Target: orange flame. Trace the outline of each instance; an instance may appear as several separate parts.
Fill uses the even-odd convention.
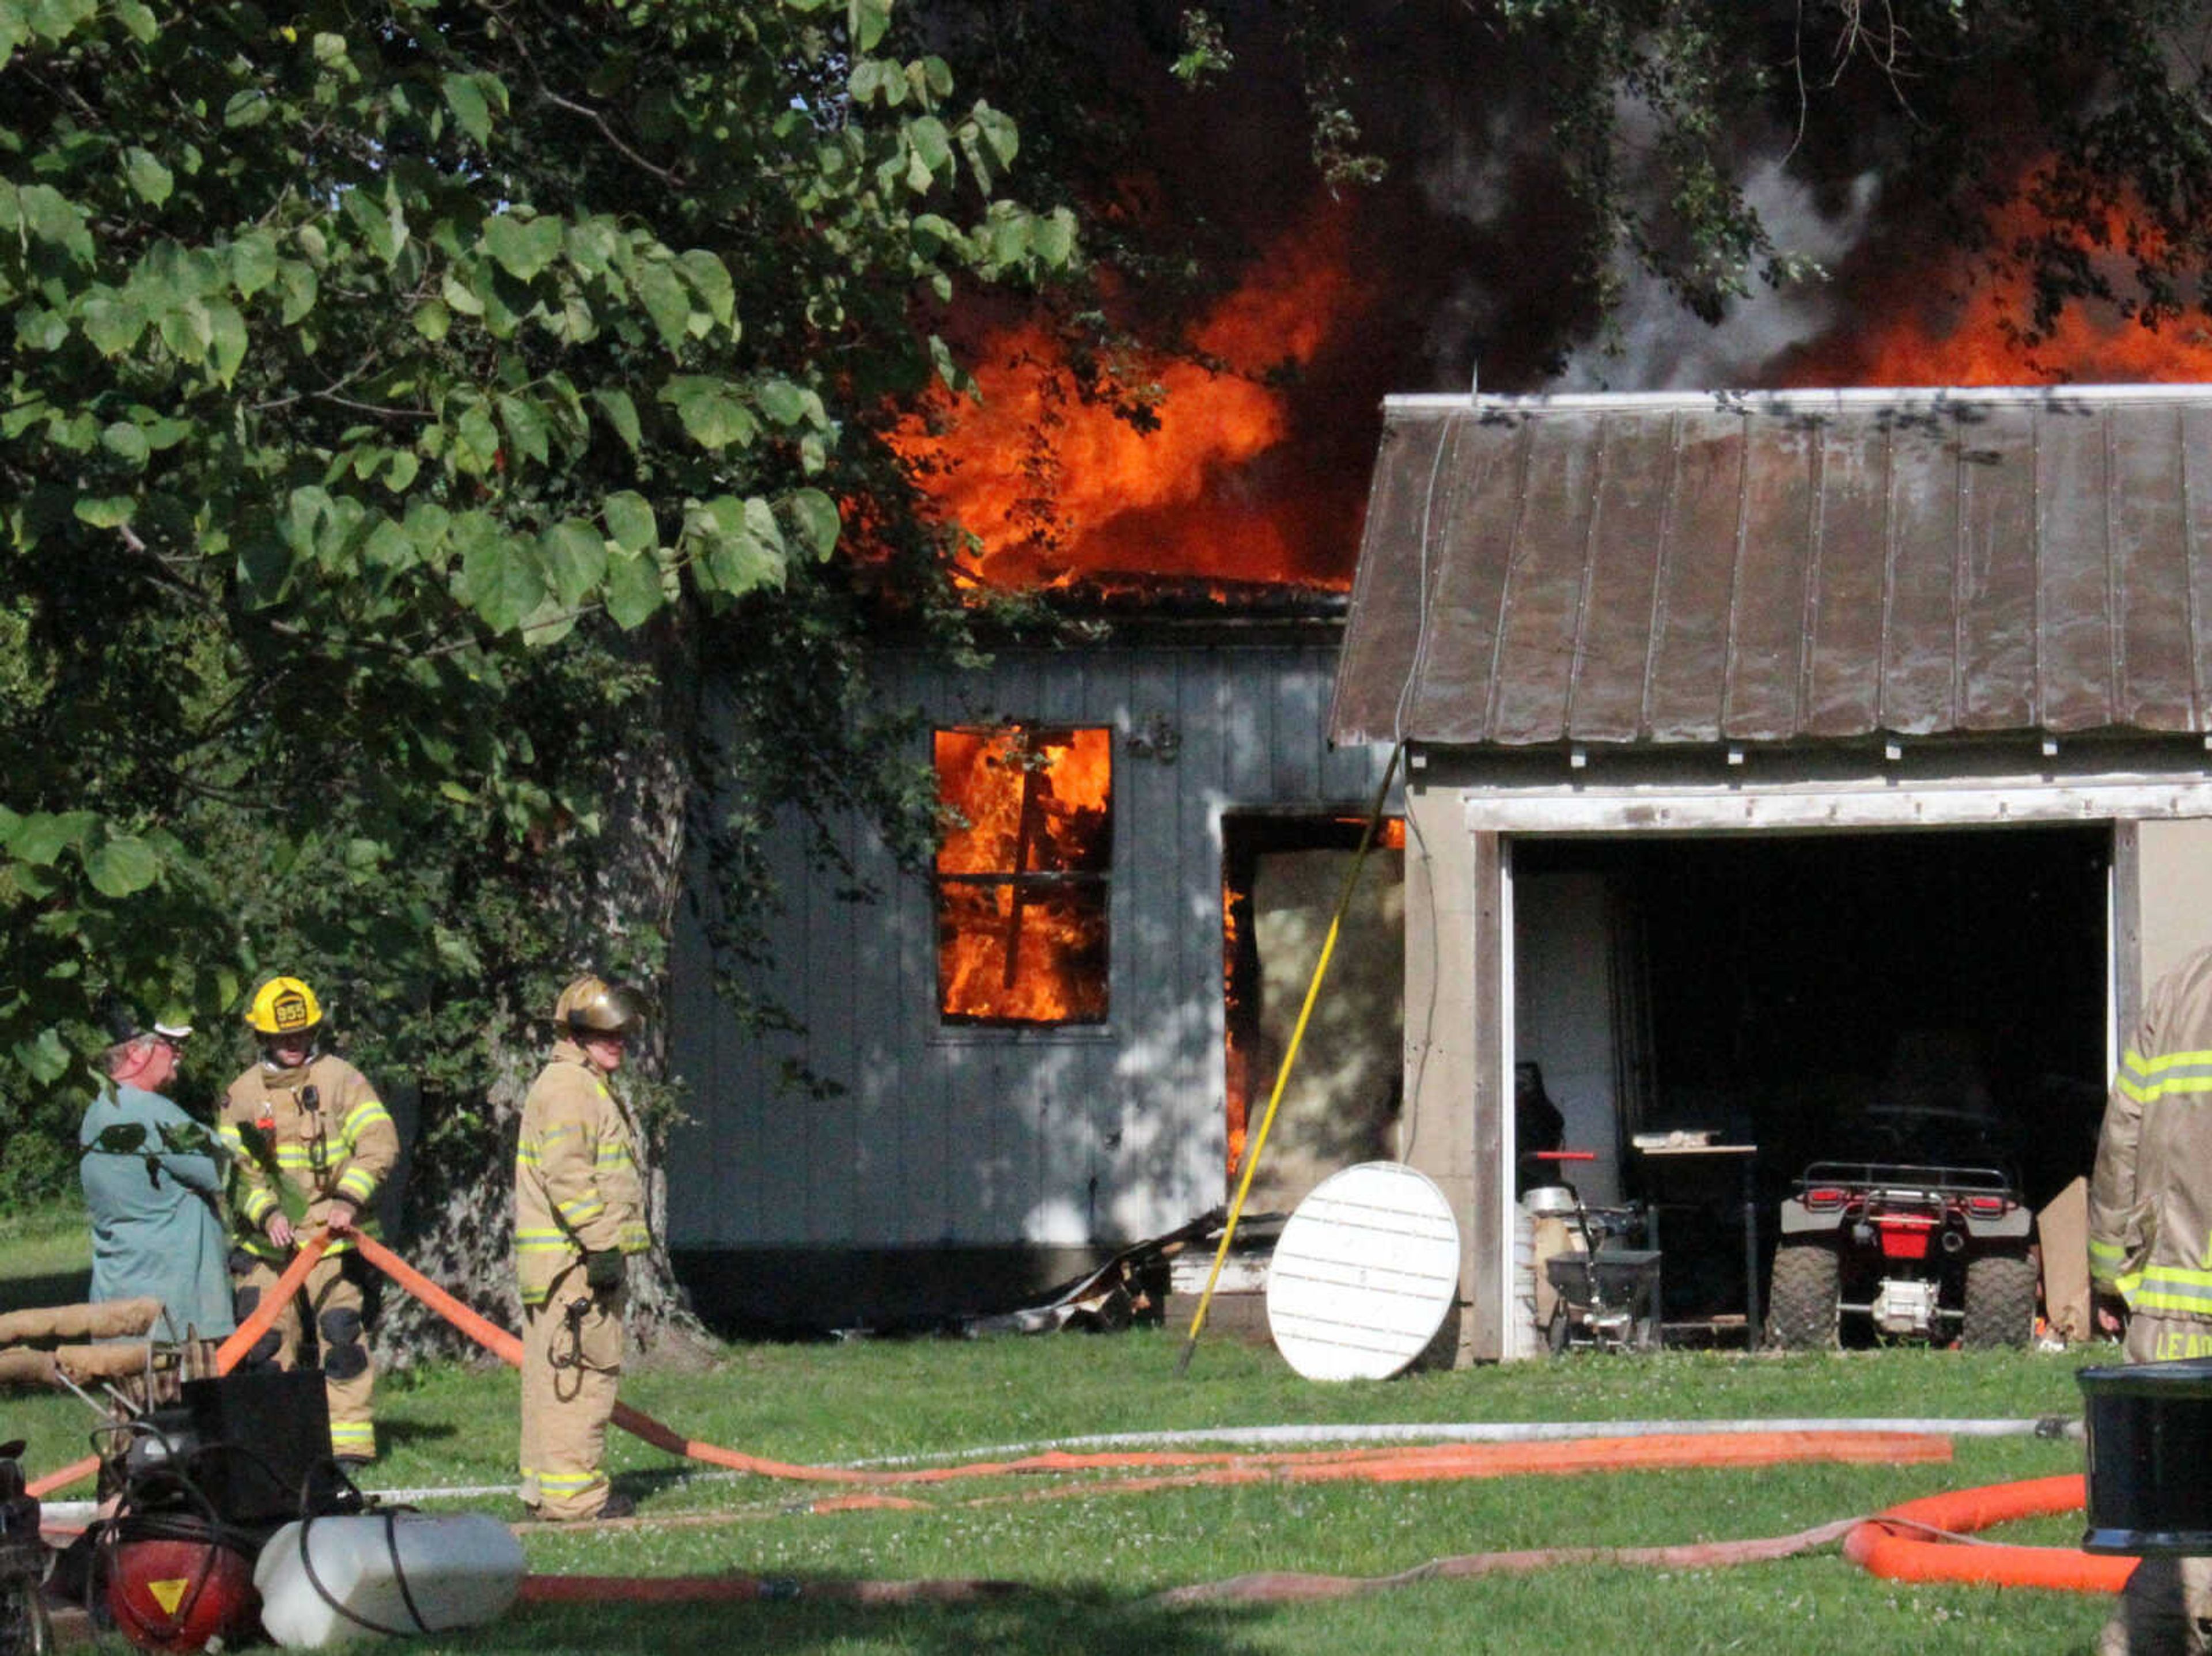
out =
[[[1106,871],[1110,848],[1110,731],[1104,728],[1048,731],[1012,725],[988,731],[939,731],[934,741],[939,797],[950,816],[938,852],[940,1010],[949,1019],[1002,1022],[1101,1022],[1107,1012]]]
[[[1348,571],[1316,576],[1302,572],[1295,523],[1285,522],[1284,491],[1255,477],[1270,461],[1295,478],[1289,398],[1279,383],[1309,361],[1356,311],[1361,299],[1350,273],[1348,216],[1330,208],[1283,239],[1193,331],[1193,343],[1212,364],[1158,357],[1137,362],[1135,378],[1149,385],[1158,429],[1141,432],[1106,406],[1080,400],[1060,342],[1039,322],[1012,326],[991,339],[976,374],[981,403],[944,397],[898,425],[890,440],[941,512],[981,542],[972,573],[976,583],[1009,589],[1136,577],[1221,581],[1286,581],[1337,589],[1348,585]]]
[[[2025,340],[2018,319],[2028,313],[2028,275],[2010,260],[1994,270],[1978,268],[1964,252],[1949,254],[1936,267],[1902,270],[1869,308],[1878,322],[1832,336],[1793,357],[1777,379],[1781,385],[2014,385],[2058,381],[2081,384],[2212,381],[2212,338],[2203,329],[2148,328],[2110,301],[2075,299],[2061,311],[2046,338]],[[2068,226],[2064,233],[2105,268],[2117,291],[2126,292],[2130,282],[2115,250],[2148,245],[2148,233],[2124,208],[2109,215],[2101,244],[2085,229]],[[2037,171],[2030,168],[2015,196],[1991,215],[1991,246],[2018,247],[2049,234],[2052,226],[2031,199]]]

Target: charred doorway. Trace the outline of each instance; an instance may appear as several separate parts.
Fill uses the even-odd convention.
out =
[[[2037,1207],[2090,1168],[2101,1108],[2107,1050],[2109,830],[2070,828],[1595,840],[1516,838],[1513,843],[1516,1061],[1538,1063],[1573,1144],[1599,1151],[1594,1199],[1671,1200],[1674,1169],[1635,1148],[1637,1134],[1712,1132],[1718,1143],[1753,1144],[1763,1247],[1771,1252],[1774,1206],[1808,1161],[1830,1157],[1903,1160],[1948,1154],[1942,1139],[1961,1128],[2008,1162]],[[1741,1307],[1742,1266],[1732,1168],[1705,1194],[1702,1224],[1668,1216],[1668,1313]]]
[[[1286,1212],[1320,1180],[1344,1166],[1396,1156],[1395,1131],[1402,1091],[1403,919],[1403,822],[1387,818],[1358,878],[1291,1074],[1254,1175],[1247,1208],[1253,1213]],[[1226,1148],[1229,1188],[1237,1187],[1249,1139],[1259,1128],[1365,824],[1357,814],[1249,812],[1226,813],[1223,818]]]

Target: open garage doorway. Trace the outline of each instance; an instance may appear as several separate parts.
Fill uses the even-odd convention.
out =
[[[1571,1146],[1596,1153],[1575,1173],[1587,1200],[1663,1204],[1668,1317],[1740,1311],[1745,1307],[1740,1162],[1683,1182],[1692,1166],[1638,1149],[1638,1136],[1711,1134],[1715,1143],[1757,1146],[1752,1169],[1763,1274],[1778,1202],[1811,1160],[1917,1159],[1897,1122],[1908,1110],[1984,1119],[2031,1206],[2039,1206],[2092,1166],[2107,1065],[2109,829],[2100,826],[1815,834],[1512,840],[1515,1060],[1536,1065]]]
[[[1286,1213],[1322,1179],[1348,1165],[1392,1157],[1402,1093],[1404,910],[1403,819],[1389,816],[1380,825],[1338,932],[1323,994],[1316,1004],[1247,1197],[1252,1214]],[[1231,1191],[1241,1182],[1244,1156],[1261,1122],[1367,825],[1352,812],[1251,811],[1225,812],[1223,818],[1225,1174]]]

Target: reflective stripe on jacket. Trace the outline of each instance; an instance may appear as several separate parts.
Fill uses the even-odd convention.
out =
[[[544,1303],[554,1281],[587,1252],[641,1253],[649,1246],[633,1128],[626,1113],[576,1044],[562,1039],[524,1101],[515,1163],[515,1260],[523,1300],[531,1306]]]
[[[270,1214],[281,1206],[297,1229],[321,1223],[332,1201],[345,1200],[360,1210],[362,1227],[374,1233],[373,1199],[398,1159],[398,1137],[392,1118],[362,1072],[335,1055],[320,1054],[299,1069],[277,1071],[258,1063],[233,1081],[218,1119],[218,1133],[231,1156],[233,1209],[246,1249],[271,1259],[283,1256],[262,1230]],[[351,1244],[334,1235],[329,1251],[343,1252]]]
[[[2088,1255],[2093,1281],[2141,1312],[2212,1321],[2212,948],[2191,955],[2153,986],[2140,1026],[2114,1077],[2102,1125],[2089,1198]]]

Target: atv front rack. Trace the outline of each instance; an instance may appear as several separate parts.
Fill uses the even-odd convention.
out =
[[[1872,1162],[1824,1162],[1811,1163],[1793,1186],[1793,1194],[1802,1198],[1811,1188],[1832,1186],[1947,1196],[2000,1196],[2014,1201],[2020,1200],[2016,1184],[2008,1174],[1996,1168]]]

